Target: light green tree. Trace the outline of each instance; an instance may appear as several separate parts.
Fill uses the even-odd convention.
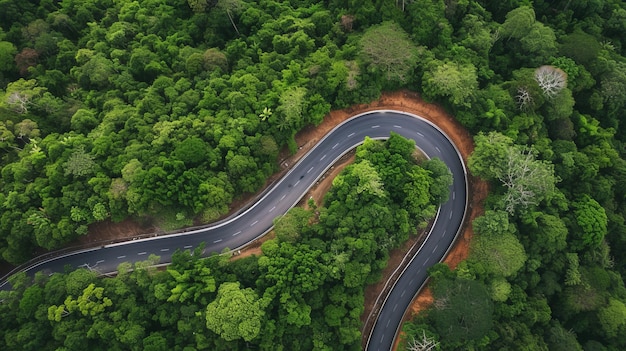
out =
[[[10,42],[4,41],[0,41],[0,72],[7,72],[16,68],[14,57],[17,52],[17,48]]]
[[[41,97],[48,89],[37,86],[37,81],[33,79],[27,80],[20,78],[19,80],[9,83],[8,84],[3,98],[0,102],[0,106],[4,105],[15,112],[21,114],[26,114],[35,102],[37,98]]]
[[[516,237],[510,233],[506,233],[497,236],[485,235],[480,235],[475,238],[471,251],[472,255],[470,260],[483,268],[486,273],[502,277],[508,277],[513,275],[523,267],[527,258],[524,248]]]
[[[360,41],[361,50],[364,60],[370,64],[374,70],[382,73],[387,80],[405,82],[410,78],[410,74],[417,65],[418,53],[416,46],[410,39],[407,34],[400,26],[393,22],[385,22],[379,25],[370,27],[364,34]]]
[[[472,63],[460,63],[452,61],[447,61],[433,60],[428,65],[428,69],[425,70],[422,81],[424,92],[427,96],[433,99],[439,97],[443,97],[448,98],[453,105],[470,107],[472,97],[478,89],[478,80],[476,68]]]
[[[261,323],[265,314],[265,304],[263,300],[258,298],[257,294],[250,288],[240,289],[240,282],[225,282],[220,285],[216,299],[207,306],[206,315],[206,324],[208,328],[221,336],[225,340],[230,341],[241,339],[248,341],[255,339],[259,335],[261,328]]]
[[[72,175],[78,177],[85,176],[93,173],[97,165],[94,160],[94,157],[85,151],[84,147],[81,146],[75,150],[64,164],[65,172],[65,176]]]
[[[623,302],[615,298],[610,298],[607,307],[601,308],[597,315],[603,330],[608,337],[615,337],[619,335],[623,336],[626,331],[626,304]]]
[[[53,305],[48,308],[48,320],[53,321],[60,322],[62,318],[67,316],[76,311],[80,311],[82,315],[87,316],[87,315],[94,316],[104,311],[106,307],[112,306],[112,300],[104,295],[104,288],[100,287],[96,287],[94,283],[91,283],[84,289],[82,294],[75,299],[70,295],[65,299],[64,303],[58,306]]]
[[[599,246],[607,233],[607,229],[608,221],[606,213],[603,207],[593,198],[586,194],[580,199],[572,203],[574,219],[577,225],[575,230],[571,232],[572,236],[572,240],[570,240],[570,244],[575,250],[579,250],[590,247],[591,248]]]
[[[519,39],[528,34],[532,28],[536,20],[533,8],[528,6],[521,6],[507,13],[505,21],[501,27],[501,34],[506,37]]]

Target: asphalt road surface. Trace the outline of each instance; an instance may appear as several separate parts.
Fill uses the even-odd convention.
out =
[[[203,242],[206,244],[204,255],[220,252],[225,248],[237,249],[270,230],[275,217],[285,213],[296,204],[314,183],[343,155],[361,143],[366,136],[379,139],[387,138],[392,131],[414,140],[417,146],[430,158],[439,158],[445,162],[453,174],[453,182],[448,202],[441,206],[437,218],[427,239],[386,298],[368,342],[367,350],[390,350],[392,346],[404,313],[412,300],[427,278],[427,268],[442,260],[453,242],[464,218],[467,195],[466,175],[464,165],[456,148],[444,134],[430,123],[416,116],[394,111],[373,111],[354,117],[335,128],[312,149],[279,181],[254,204],[244,211],[216,225],[199,230],[120,243],[70,253],[30,265],[26,269],[29,275],[39,271],[49,274],[63,271],[67,267],[83,267],[103,273],[115,272],[118,265],[123,262],[145,261],[150,254],[158,255],[162,264],[170,262],[172,254],[177,250],[192,250]],[[5,281],[0,283],[0,288],[9,288]]]

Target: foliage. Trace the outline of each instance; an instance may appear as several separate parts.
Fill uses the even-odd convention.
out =
[[[294,135],[309,124],[317,125],[330,110],[373,101],[383,89],[411,88],[448,109],[476,137],[476,151],[469,162],[472,173],[491,181],[485,214],[473,223],[480,241],[489,236],[502,237],[505,244],[459,265],[447,280],[468,279],[481,284],[494,312],[475,325],[492,326],[478,338],[450,338],[440,324],[420,322],[411,337],[437,340],[443,349],[625,349],[620,303],[624,303],[626,228],[623,109],[626,104],[625,5],[618,1],[335,1],[114,1],[0,1],[0,252],[4,261],[16,264],[29,260],[38,250],[60,248],[84,233],[92,222],[138,217],[141,221],[164,218],[175,227],[224,216],[233,200],[258,190],[278,167],[281,149],[297,150]],[[322,207],[286,222],[279,239],[265,248],[276,263],[253,257],[230,265],[218,258],[160,273],[142,266],[121,269],[117,279],[98,279],[83,273],[36,278],[32,287],[16,276],[15,291],[1,297],[0,337],[6,349],[242,349],[358,349],[364,285],[378,280],[389,248],[395,247],[429,219],[447,195],[450,177],[436,161],[418,166],[404,153],[412,147],[392,136],[389,148],[368,140],[357,154],[357,162],[341,177]],[[261,300],[266,294],[278,296],[267,305],[258,336],[247,345],[243,339],[227,341],[207,328],[206,306],[216,299],[216,287],[240,279],[240,290],[252,289]],[[320,270],[319,275],[295,274],[307,287],[291,294],[270,289],[273,282],[296,282],[276,275],[262,276],[269,271],[299,272],[290,255],[303,259],[303,270]],[[86,300],[111,306],[79,309],[77,300],[94,284]],[[47,319],[50,305],[63,316],[58,322]],[[497,255],[514,259],[510,266],[494,264]]]
[[[357,150],[360,160],[339,175],[326,200],[328,207],[320,205],[313,211],[295,208],[276,220],[276,238],[262,244],[262,255],[231,260],[224,254],[202,259],[204,245],[197,247],[193,253],[176,251],[166,271],[153,268],[159,257],[133,265],[121,263],[116,277],[98,277],[92,272],[81,268],[68,274],[39,275],[33,280],[18,274],[12,278],[13,291],[0,293],[0,312],[3,316],[0,333],[7,348],[88,348],[96,350],[123,349],[241,349],[248,347],[263,349],[315,349],[353,350],[360,347],[360,317],[363,312],[365,286],[378,280],[387,260],[389,250],[399,245],[426,215],[435,214],[430,208],[439,205],[429,194],[430,187],[449,187],[448,178],[441,170],[433,177],[414,160],[415,145],[394,133],[387,142],[369,140]],[[425,195],[424,212],[410,215],[403,209],[404,187],[403,171],[423,174],[412,185]],[[141,164],[133,160],[123,174],[130,181]],[[4,322],[9,319],[16,320],[12,325]]]
[[[554,175],[553,166],[548,162],[537,160],[534,151],[513,144],[512,139],[498,133],[493,132],[488,135],[480,134],[475,137],[476,148],[468,162],[469,169],[477,175],[489,179],[498,179],[507,190],[502,199],[503,209],[511,214],[518,210],[522,210],[538,204],[540,200],[548,198],[552,196],[557,179]]]
[[[470,63],[466,64],[462,64],[455,62],[443,62],[435,60],[429,63],[429,69],[426,70],[422,79],[424,92],[431,99],[447,97],[452,105],[461,106],[471,106],[473,100],[473,96],[476,91],[478,84],[476,68]]]
[[[371,64],[374,69],[383,73],[388,81],[393,81],[406,82],[410,80],[410,74],[417,64],[417,49],[403,29],[393,22],[385,22],[377,26],[370,27],[364,34],[360,41],[362,52],[367,63]]]
[[[451,280],[439,280],[434,287],[435,307],[430,313],[428,318],[433,321],[437,333],[441,336],[442,349],[465,341],[477,340],[486,335],[491,327],[493,308],[486,289],[479,281],[457,279]]]
[[[218,334],[227,341],[231,341],[241,338],[246,341],[250,341],[257,337],[261,329],[261,321],[264,316],[263,305],[262,301],[257,298],[255,291],[249,288],[245,289],[240,289],[238,282],[224,282],[218,290],[217,298],[207,306],[206,316],[207,322],[207,327]]]

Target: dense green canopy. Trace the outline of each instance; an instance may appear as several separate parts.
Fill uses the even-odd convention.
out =
[[[626,273],[626,177],[624,111],[626,104],[626,7],[622,1],[344,0],[246,0],[26,1],[0,0],[0,257],[4,263],[20,264],[44,249],[59,249],[87,233],[94,222],[131,218],[169,230],[224,216],[233,200],[257,191],[279,167],[279,158],[298,149],[295,133],[317,123],[332,109],[373,101],[384,90],[409,89],[446,108],[477,139],[469,170],[490,182],[485,214],[472,224],[477,236],[471,257],[452,272],[436,271],[434,283],[470,290],[486,314],[463,310],[479,319],[472,325],[447,323],[463,316],[425,312],[408,328],[407,338],[425,338],[446,350],[546,349],[625,350],[624,308],[626,297],[622,276]],[[5,349],[143,349],[147,350],[198,349],[359,349],[364,285],[378,281],[390,248],[396,247],[435,213],[436,204],[448,198],[449,173],[437,159],[415,166],[411,144],[393,135],[386,145],[368,140],[320,207],[311,212],[293,211],[277,229],[277,239],[264,244],[263,255],[231,262],[218,258],[201,262],[181,254],[167,272],[122,266],[117,279],[97,279],[87,272],[37,277],[31,286],[25,277],[15,277],[15,290],[0,297],[0,339]],[[207,305],[230,307],[228,296],[241,295],[261,307],[240,330],[234,318],[225,329],[207,327]],[[437,299],[456,299],[453,293],[435,294]],[[227,290],[217,299],[221,285]]]

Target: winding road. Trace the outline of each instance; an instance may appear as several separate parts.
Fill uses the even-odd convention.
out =
[[[453,180],[448,201],[440,207],[437,217],[427,238],[386,297],[367,343],[367,350],[391,350],[403,316],[413,298],[427,279],[427,268],[442,260],[453,243],[465,217],[467,197],[467,186],[465,166],[457,149],[447,136],[431,123],[417,116],[395,111],[372,111],[351,118],[338,126],[330,132],[313,148],[279,181],[254,204],[244,211],[213,226],[193,231],[114,244],[70,253],[25,267],[29,275],[41,270],[46,273],[63,272],[65,267],[85,267],[103,273],[114,272],[120,263],[143,261],[151,254],[160,255],[160,263],[168,263],[176,250],[192,250],[202,242],[206,243],[205,255],[215,252],[220,252],[225,248],[237,249],[269,231],[275,217],[285,213],[299,201],[313,184],[342,156],[363,142],[366,136],[377,139],[386,139],[392,131],[414,140],[417,146],[430,158],[438,157],[446,163],[453,175]],[[6,281],[0,281],[0,289],[9,287]]]

